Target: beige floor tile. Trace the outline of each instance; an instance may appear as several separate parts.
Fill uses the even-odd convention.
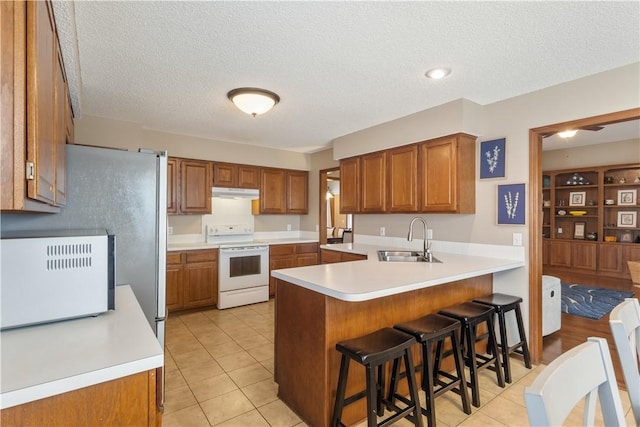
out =
[[[247,352],[255,359],[259,361],[263,361],[274,358],[274,346],[272,342],[267,344],[256,347],[247,349]]]
[[[272,346],[274,345],[266,338],[257,332],[253,331],[252,335],[248,337],[244,338],[234,338],[237,343],[246,350],[257,347],[269,345]]]
[[[213,358],[217,359],[244,351],[235,341],[231,340],[223,343],[213,344],[205,343],[204,345],[205,348]]]
[[[183,369],[191,367],[202,364],[209,361],[213,360],[213,359],[209,352],[202,347],[198,349],[193,351],[182,353],[177,354],[172,351],[173,356],[176,363],[179,368]]]
[[[259,361],[267,370],[273,374],[274,374],[275,370],[274,369],[274,358],[269,358],[271,359],[261,360]]]
[[[288,427],[293,426],[301,422],[300,418],[280,400],[276,400],[276,401],[269,403],[258,408],[263,417],[267,420],[270,426],[275,427]]]
[[[167,338],[166,345],[169,349],[174,357],[174,360],[180,354],[189,353],[194,351],[203,349],[201,344],[193,335],[188,337],[179,338],[171,340]]]
[[[482,407],[479,412],[480,412],[506,425],[520,426],[524,426],[528,425],[528,418],[526,408],[512,401],[497,395],[497,397]]]
[[[497,382],[497,378],[496,373],[488,369],[484,369],[478,374],[479,382],[479,388],[490,392],[495,395],[502,393],[507,388],[511,385],[505,382],[505,388],[499,386]],[[468,379],[471,377],[467,374],[466,378]],[[468,371],[464,373],[469,374]]]
[[[512,424],[503,424],[495,419],[490,417],[479,411],[470,416],[461,423],[457,425],[463,427],[487,427],[511,425]]]
[[[223,329],[228,335],[238,342],[253,339],[251,338],[261,337],[261,335],[254,329],[246,325],[244,326],[229,330],[230,329]]]
[[[224,394],[201,403],[202,409],[211,425],[215,425],[234,418],[245,413],[255,409],[251,403],[240,390],[236,390],[229,393]]]
[[[245,351],[241,352],[235,353],[227,356],[221,357],[216,358],[216,360],[225,371],[228,372],[248,366],[258,362]]]
[[[254,406],[259,407],[271,402],[277,400],[278,385],[274,382],[272,376],[270,378],[242,388],[243,393],[247,396]]]
[[[269,427],[268,423],[261,415],[256,409],[248,412],[231,419],[220,424],[217,424],[216,427]]]
[[[257,363],[228,372],[228,374],[235,383],[241,388],[273,377],[271,373],[260,364],[256,362]]]
[[[178,368],[168,348],[165,348],[164,359],[164,368],[165,372],[177,370]]]
[[[181,372],[187,383],[190,384],[198,382],[211,377],[219,375],[224,373],[224,370],[215,360],[211,359],[206,362],[181,369]]]
[[[162,417],[162,423],[164,427],[207,427],[210,425],[203,411],[198,404],[190,407],[171,413]]]
[[[225,394],[239,389],[227,374],[222,374],[193,383],[189,385],[197,401],[201,403]]]
[[[196,398],[189,387],[184,387],[171,390],[166,390],[165,393],[164,416],[170,414],[197,404]]]
[[[175,370],[173,371],[165,372],[165,391],[173,390],[185,387],[188,385],[179,370]]]

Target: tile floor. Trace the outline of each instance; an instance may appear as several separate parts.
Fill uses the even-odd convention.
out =
[[[167,322],[165,363],[166,367],[166,389],[163,425],[188,427],[231,426],[251,427],[256,426],[305,426],[298,416],[277,398],[277,385],[273,381],[274,300],[264,303],[224,310],[212,310],[170,315]],[[462,412],[458,396],[449,392],[436,400],[438,426],[527,426],[528,422],[523,395],[524,389],[540,372],[544,366],[538,366],[531,370],[526,369],[520,360],[513,359],[512,366],[514,381],[504,389],[497,386],[494,373],[485,370],[481,374],[481,408],[472,408],[473,412],[470,416]],[[634,425],[627,392],[622,391],[622,399],[629,425]],[[578,407],[566,421],[565,425],[581,425],[581,411]],[[404,420],[397,426],[413,425]],[[595,424],[604,425],[600,417]],[[365,421],[357,427],[367,426]]]

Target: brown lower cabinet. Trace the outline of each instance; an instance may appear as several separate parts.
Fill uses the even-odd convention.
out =
[[[206,250],[193,250],[167,253],[166,282],[166,304],[168,312],[191,308],[213,306],[217,305],[218,287],[218,249],[208,249]]]
[[[570,270],[574,272],[627,279],[631,278],[627,260],[640,260],[640,245],[631,243],[582,242],[568,239],[544,239],[543,244],[543,262],[545,274],[562,273],[563,270]]]
[[[351,261],[366,260],[368,257],[364,255],[350,253],[325,249],[321,249],[321,264],[333,263],[346,262]]]
[[[318,243],[302,243],[298,244],[270,245],[269,266],[269,274],[270,278],[269,285],[269,297],[275,296],[275,278],[271,277],[271,271],[279,269],[300,267],[318,264]]]
[[[157,410],[156,377],[156,369],[128,376],[12,407],[0,411],[0,425],[5,426],[95,426],[152,426],[161,425],[161,415]]]

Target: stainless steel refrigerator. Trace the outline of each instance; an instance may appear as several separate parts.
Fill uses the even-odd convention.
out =
[[[2,231],[19,230],[104,229],[116,236],[116,285],[126,284],[130,285],[161,345],[164,349],[165,326],[166,264],[166,210],[167,160],[166,153],[144,150],[137,152],[67,144],[67,204],[59,214],[13,214],[3,213],[0,217]]]

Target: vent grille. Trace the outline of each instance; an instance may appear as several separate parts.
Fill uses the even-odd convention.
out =
[[[47,270],[67,270],[89,268],[92,266],[92,243],[75,243],[73,244],[65,244],[47,245]]]

